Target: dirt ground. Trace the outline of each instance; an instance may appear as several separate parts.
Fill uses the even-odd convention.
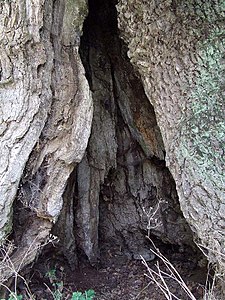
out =
[[[97,267],[93,267],[83,260],[75,270],[71,270],[63,256],[52,254],[53,249],[48,250],[49,255],[43,254],[24,276],[29,289],[23,281],[19,280],[17,286],[17,294],[23,295],[23,299],[52,300],[70,300],[74,291],[85,291],[91,289],[95,291],[96,295],[94,299],[103,300],[132,300],[136,299],[143,300],[155,300],[166,299],[162,292],[152,281],[149,277],[148,270],[141,260],[135,259],[128,259],[122,252],[117,249],[109,248],[111,249],[104,249],[101,254],[101,262]],[[206,278],[206,269],[198,267],[198,260],[194,256],[187,252],[180,251],[175,247],[169,246],[163,249],[163,253],[170,261],[180,274],[185,281],[188,287],[194,295],[196,299],[202,299],[204,292],[204,286]],[[170,292],[174,294],[177,298],[173,297],[170,299],[179,299],[184,300],[189,299],[177,282],[167,276],[163,276],[168,285]],[[160,260],[156,258],[152,261],[148,262],[149,267],[156,271],[156,264],[159,263],[161,271],[169,272]],[[13,283],[10,288],[13,290]]]

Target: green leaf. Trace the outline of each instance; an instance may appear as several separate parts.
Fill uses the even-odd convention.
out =
[[[93,289],[89,289],[91,290],[88,290],[85,292],[86,298],[91,300],[91,298],[92,300],[95,295],[95,291]]]
[[[9,300],[13,300],[17,299],[18,300],[22,300],[23,298],[23,296],[21,295],[16,295],[13,293],[11,293],[8,299]]]
[[[71,300],[81,300],[82,294],[81,292],[73,292]]]
[[[77,291],[78,292],[73,292],[71,300],[92,300],[95,295],[95,294],[94,290],[91,289],[84,292],[84,293]]]
[[[54,268],[55,269],[51,269],[44,275],[50,279],[56,279],[56,269]]]

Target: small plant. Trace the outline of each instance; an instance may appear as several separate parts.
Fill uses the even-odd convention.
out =
[[[9,298],[7,300],[22,300],[23,298],[23,296],[21,295],[17,295],[13,293],[10,293]],[[1,300],[5,300],[7,299],[0,299]]]
[[[52,296],[54,300],[62,300],[64,295],[63,294],[63,290],[64,286],[63,281],[58,281],[58,279],[56,274],[56,270],[57,269],[53,268],[49,270],[45,275],[49,280],[51,284],[51,289],[46,283],[45,285],[48,289]],[[95,294],[94,290],[90,289],[83,293],[78,291],[74,292],[73,291],[72,298],[69,299],[71,300],[90,300],[94,299],[95,295]]]
[[[61,300],[63,295],[63,282],[61,281],[62,282],[58,282],[51,284],[53,285],[55,290],[53,292],[53,296],[54,300]]]
[[[78,291],[73,293],[72,296],[71,300],[90,300],[94,299],[95,295],[95,294],[94,290],[90,289],[91,290],[88,290],[83,293]]]
[[[52,269],[50,269],[45,275],[49,280],[51,284],[53,287],[53,289],[52,289],[48,286],[45,284],[52,295],[54,300],[61,300],[63,296],[63,281],[57,282],[56,269],[54,268]]]
[[[1,298],[0,300],[21,300],[23,299],[23,295],[19,294],[17,294],[17,283],[19,278],[22,280],[26,287],[26,293],[27,295],[29,300],[34,300],[35,298],[30,289],[27,281],[26,280],[19,272],[21,270],[25,260],[31,253],[40,249],[40,246],[36,247],[34,247],[36,238],[35,238],[31,244],[30,244],[23,257],[20,261],[14,263],[11,259],[11,256],[16,247],[15,246],[11,241],[5,240],[3,244],[1,244],[0,249],[0,267],[4,266],[4,269],[8,268],[9,272],[9,276],[14,276],[15,280],[14,287],[14,291],[13,291],[3,283],[4,281],[1,277],[0,283],[0,287],[2,287],[10,293],[8,298],[7,299]],[[55,236],[50,234],[48,239],[47,240],[43,245],[42,243],[42,247],[50,243],[58,242],[58,238]],[[49,278],[52,278],[52,281],[49,279],[52,284],[53,280],[56,270],[51,270],[50,275],[49,273]]]
[[[52,269],[51,269],[45,274],[45,278],[46,276],[52,284],[53,283],[55,279],[56,280],[57,279],[56,276],[56,269],[54,268]]]
[[[14,299],[18,300],[22,300],[23,298],[23,296],[22,295],[18,295],[10,294],[10,298],[9,296],[8,300],[16,300]]]

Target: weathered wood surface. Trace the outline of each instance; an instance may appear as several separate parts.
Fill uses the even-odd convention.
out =
[[[164,1],[120,0],[117,6],[121,35],[128,45],[128,56],[140,74],[147,95],[155,110],[158,124],[160,128],[165,146],[167,164],[175,180],[181,207],[185,217],[196,234],[196,243],[201,245],[211,262],[218,262],[220,267],[225,271],[225,229],[224,148],[225,127],[224,122],[224,52],[225,38],[224,1]]]
[[[196,242],[203,246],[212,262],[216,261],[224,269],[225,212],[223,176],[224,170],[224,28],[223,4],[220,0],[214,5],[200,1],[161,1],[121,0],[117,5],[121,35],[128,44],[128,55],[142,81],[145,91],[125,55],[124,44],[119,43],[116,20],[110,17],[114,8],[114,1],[92,2],[91,10],[99,8],[99,12],[95,11],[81,51],[86,69],[86,75],[78,51],[83,21],[87,13],[87,3],[83,0],[41,0],[33,1],[13,0],[0,2],[0,213],[0,240],[4,240],[12,227],[12,207],[14,199],[23,205],[18,216],[14,215],[14,228],[18,231],[17,244],[18,248],[11,258],[15,270],[8,268],[5,260],[0,266],[0,281],[4,280],[28,263],[32,262],[61,212],[61,216],[55,229],[60,236],[64,252],[71,264],[76,264],[76,249],[82,250],[93,264],[99,259],[99,238],[126,248],[129,255],[134,254],[145,247],[144,234],[149,226],[153,233],[166,241],[182,245],[191,243],[191,233],[180,211],[174,183],[164,163],[164,154],[166,150],[166,162],[175,180],[182,210],[191,227],[196,234]],[[90,88],[93,94],[93,104]]]
[[[126,47],[120,39],[118,34],[116,10],[113,1],[97,1],[91,2],[89,15],[85,23],[80,52],[86,70],[86,74],[93,94],[94,114],[91,134],[85,155],[81,163],[77,166],[74,203],[75,209],[75,223],[74,234],[70,237],[70,242],[75,239],[72,249],[76,246],[83,251],[92,263],[96,263],[99,258],[99,248],[104,251],[106,247],[111,250],[116,248],[120,255],[126,255],[131,258],[143,253],[149,254],[149,245],[145,236],[150,232],[166,242],[182,246],[192,244],[192,237],[190,229],[180,210],[174,182],[164,162],[164,147],[154,111],[145,94],[141,81],[136,75],[126,55]],[[67,253],[71,252],[69,246]]]
[[[79,42],[83,21],[87,13],[87,1],[53,1],[49,0],[25,1],[14,1],[0,1],[0,137],[1,148],[0,163],[0,239],[2,240],[11,232],[12,206],[20,184],[18,199],[29,209],[27,213],[27,222],[23,229],[23,235],[18,246],[16,268],[25,264],[30,262],[28,248],[32,245],[32,255],[34,259],[40,245],[48,235],[54,221],[58,218],[62,205],[62,197],[68,178],[76,163],[80,161],[85,151],[90,133],[92,117],[92,98],[81,61],[78,52]],[[22,265],[18,261],[20,254],[28,251],[27,258]],[[9,276],[13,271],[6,273],[2,271],[0,280]],[[4,263],[0,267],[4,269]]]

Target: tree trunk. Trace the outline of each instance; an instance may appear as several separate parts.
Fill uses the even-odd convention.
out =
[[[182,212],[196,235],[196,242],[205,253],[211,262],[217,262],[223,275],[225,268],[224,252],[225,230],[225,215],[224,180],[224,136],[225,132],[224,121],[224,48],[225,43],[224,34],[225,30],[224,7],[224,1],[167,1],[163,2],[135,0],[131,1],[121,0],[117,6],[119,14],[119,25],[124,39],[127,43],[129,48],[128,55],[132,63],[136,68],[141,76],[146,94],[154,107],[158,124],[160,128],[165,146],[166,154],[166,162],[175,180]]]
[[[1,151],[0,164],[1,178],[0,235],[2,242],[11,231],[13,218],[13,237],[17,248],[10,258],[15,270],[11,270],[4,260],[0,266],[1,271],[0,282],[4,280],[33,260],[51,232],[59,237],[61,249],[73,269],[82,256],[86,256],[92,265],[97,263],[106,249],[121,250],[127,257],[134,258],[138,253],[151,259],[145,235],[155,236],[166,242],[185,247],[189,245],[193,247],[192,233],[180,210],[179,203],[189,223],[209,252],[209,257],[223,265],[222,258],[210,250],[223,251],[218,241],[224,241],[223,230],[224,223],[221,182],[222,160],[217,151],[221,150],[222,129],[221,112],[217,107],[222,104],[218,77],[222,67],[218,65],[222,40],[217,29],[223,26],[214,19],[220,15],[220,7],[209,8],[209,13],[196,8],[197,2],[187,7],[180,1],[162,2],[159,6],[153,1],[119,1],[117,6],[121,33],[129,48],[127,58],[127,46],[119,38],[115,1],[89,0],[89,14],[84,23],[83,36],[80,42],[81,29],[87,13],[86,1],[59,0],[27,1],[1,1],[1,62],[0,66],[1,106]],[[212,116],[216,121],[208,127],[214,135],[213,139],[209,138],[210,133],[205,125]],[[210,86],[203,90],[216,66],[217,70]],[[218,55],[215,60],[209,61],[210,53]],[[206,147],[214,150],[214,158],[209,151],[204,154]],[[208,23],[208,14],[212,19],[212,29]],[[205,156],[212,164],[203,164]],[[210,111],[213,104],[216,113]]]
[[[179,209],[179,205],[173,180],[164,164],[164,148],[159,129],[156,122],[154,110],[147,98],[142,86],[126,56],[126,47],[120,40],[118,34],[116,12],[113,2],[94,1],[90,2],[89,15],[84,24],[84,31],[80,51],[93,96],[94,112],[91,134],[86,152],[82,161],[77,168],[76,182],[75,225],[75,242],[78,249],[85,253],[91,263],[95,264],[99,258],[99,250],[105,247],[121,249],[131,257],[140,253],[149,253],[149,248],[145,236],[148,226],[151,233],[170,243],[183,245],[192,243],[191,233]],[[155,212],[155,220],[150,220]]]
[[[15,217],[14,227],[17,249],[11,258],[15,271],[33,261],[40,246],[46,239],[53,225],[60,213],[62,205],[62,197],[68,178],[76,163],[80,161],[85,151],[90,131],[92,116],[92,99],[78,52],[79,40],[82,24],[87,12],[86,2],[62,1],[18,1],[1,1],[0,5],[1,17],[1,51],[1,82],[1,157],[0,216],[0,236],[2,241],[11,232],[12,204],[17,193],[16,202],[20,201],[23,205],[19,217]],[[13,274],[13,269],[3,272],[7,265],[4,260],[0,267],[1,271],[0,281]]]

